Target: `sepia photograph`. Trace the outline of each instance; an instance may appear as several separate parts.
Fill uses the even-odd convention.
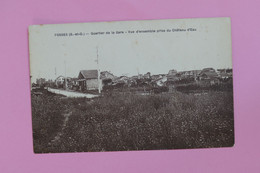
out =
[[[157,150],[232,147],[234,142],[233,77],[231,39],[231,25],[230,18],[196,18],[192,19],[175,19],[131,21],[100,22],[86,23],[33,25],[29,26],[30,73],[31,85],[31,96],[33,139],[33,149],[35,153],[99,152],[110,151]]]

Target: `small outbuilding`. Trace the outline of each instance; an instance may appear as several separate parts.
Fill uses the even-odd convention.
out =
[[[88,90],[98,90],[99,86],[98,74],[98,70],[82,70],[79,72],[78,79],[79,88],[81,91]]]

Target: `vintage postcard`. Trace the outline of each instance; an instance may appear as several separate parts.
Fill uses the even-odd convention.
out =
[[[200,19],[183,19],[131,21],[64,24],[34,25],[29,27],[30,69],[33,136],[34,153],[43,153],[85,152],[106,151],[151,150],[223,147],[230,147],[234,145],[234,124],[233,91],[231,38],[231,25],[230,18],[202,18]]]

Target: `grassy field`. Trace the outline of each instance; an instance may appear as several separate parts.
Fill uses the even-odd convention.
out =
[[[212,92],[197,94],[185,94],[178,92],[170,94],[163,94],[147,95],[143,96],[129,93],[110,93],[98,98],[91,99],[81,98],[67,98],[59,96],[45,94],[38,96],[32,95],[32,110],[34,149],[35,153],[62,152],[103,151],[145,150],[164,149],[198,148],[211,147],[226,147],[233,146],[234,142],[233,99],[233,92],[224,92],[210,91]],[[66,119],[65,115],[70,115]]]

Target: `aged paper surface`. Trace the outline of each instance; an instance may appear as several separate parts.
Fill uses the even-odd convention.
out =
[[[173,149],[219,147],[234,146],[233,97],[231,35],[231,26],[229,18],[206,18],[204,19],[180,19],[108,22],[46,25],[33,25],[29,27],[30,69],[31,76],[32,110],[34,149],[35,153],[58,152],[115,151],[136,150]]]

